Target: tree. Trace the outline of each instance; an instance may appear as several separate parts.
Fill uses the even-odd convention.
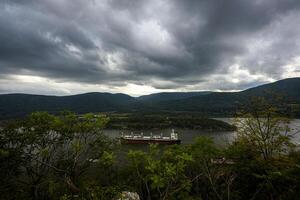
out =
[[[25,119],[6,127],[0,131],[1,145],[1,159],[11,155],[17,158],[16,166],[21,175],[16,177],[15,182],[22,184],[23,192],[33,199],[44,199],[54,195],[57,197],[61,193],[82,194],[84,190],[80,179],[96,161],[101,162],[110,154],[114,143],[101,133],[107,122],[109,120],[102,116],[96,116],[91,114],[87,114],[80,117],[71,112],[64,112],[61,116],[56,116],[43,112],[35,112]],[[9,167],[1,165],[3,169]]]
[[[235,173],[231,169],[224,158],[220,148],[217,147],[211,138],[205,137],[197,137],[194,143],[190,147],[190,151],[194,161],[189,169],[191,178],[193,182],[193,188],[196,194],[201,196],[204,199],[208,198],[211,199],[216,199],[220,200],[224,199],[228,199],[228,200],[232,198],[232,184],[236,177]]]
[[[290,141],[294,134],[290,130],[289,125],[291,118],[289,106],[283,103],[280,98],[266,99],[262,97],[255,97],[250,100],[235,120],[235,124],[237,127],[237,139],[227,150],[227,155],[236,161],[236,163],[233,168],[238,177],[235,185],[239,192],[241,199],[285,199],[287,194],[293,194],[292,182],[293,178],[289,174],[297,168],[295,162],[288,155],[294,151],[295,145]]]
[[[235,120],[235,124],[237,127],[237,139],[244,142],[249,144],[260,153],[264,160],[267,160],[273,157],[274,155],[288,152],[294,145],[289,141],[293,135],[290,131],[289,125],[290,121],[290,117],[285,111],[287,112],[286,105],[280,104],[275,101],[271,102],[262,97],[252,98],[249,104],[245,108],[238,116]]]
[[[149,152],[135,151],[131,151],[127,154],[130,161],[130,167],[142,185],[142,188],[146,188],[146,195],[145,195],[147,199],[186,199],[190,189],[191,183],[189,179],[185,173],[186,168],[191,161],[192,163],[192,157],[179,146],[175,146],[171,147],[164,151],[162,155],[160,153],[161,150],[157,148],[157,145],[150,145],[150,149]]]

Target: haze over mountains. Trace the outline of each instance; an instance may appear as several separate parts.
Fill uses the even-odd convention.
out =
[[[252,88],[239,92],[189,92],[159,93],[135,97],[120,93],[116,94],[106,93],[90,93],[68,96],[51,96],[24,94],[4,94],[0,95],[0,118],[4,119],[16,117],[22,117],[34,111],[47,111],[52,113],[56,113],[65,110],[70,110],[77,113],[98,112],[197,112],[209,116],[230,116],[236,111],[237,105],[243,104],[252,96],[267,96],[272,93],[284,96],[287,103],[300,104],[300,78],[290,78]]]

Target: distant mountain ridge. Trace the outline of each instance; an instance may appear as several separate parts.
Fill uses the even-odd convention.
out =
[[[174,100],[183,99],[196,96],[205,95],[211,93],[210,91],[205,91],[201,92],[168,92],[156,93],[148,95],[143,95],[139,97],[137,97],[137,101],[138,100],[146,102],[156,102],[163,101]]]
[[[270,92],[286,96],[287,102],[300,105],[300,78],[290,78],[252,88],[239,92],[189,92],[159,93],[134,97],[120,93],[116,94],[106,93],[89,93],[67,96],[52,96],[25,94],[4,94],[0,95],[0,119],[17,117],[21,117],[35,111],[47,111],[52,113],[56,113],[65,110],[70,110],[77,113],[98,112],[197,112],[212,116],[218,116],[223,115],[228,116],[232,115],[235,111],[237,104],[242,104],[248,100],[251,96],[268,96]]]
[[[123,94],[97,93],[87,93],[83,94],[67,96],[46,96],[42,95],[20,94],[12,94],[0,95],[0,118],[7,118],[23,116],[29,113],[36,111],[46,111],[54,113],[59,112],[65,110],[69,110],[73,111],[77,113],[98,112],[117,111],[121,111],[123,107],[133,103],[136,101],[133,97]]]
[[[168,101],[164,102],[160,102],[156,104],[158,110],[171,111],[176,107],[176,111],[195,112],[200,112],[207,115],[231,115],[235,112],[238,106],[246,103],[251,97],[256,96],[263,96],[267,98],[272,98],[272,95],[279,95],[283,96],[287,103],[298,104],[300,105],[300,78],[291,78],[282,80],[272,83],[262,85],[255,87],[239,92],[213,92],[206,95],[197,96],[191,97],[184,99]]]

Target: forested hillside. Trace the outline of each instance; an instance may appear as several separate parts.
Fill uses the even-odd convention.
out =
[[[137,98],[124,94],[96,93],[90,93],[68,96],[50,96],[23,94],[6,94],[0,95],[0,118],[2,119],[25,116],[27,114],[36,111],[47,111],[53,113],[65,110],[70,110],[77,113],[98,112],[196,112],[208,116],[232,116],[241,105],[247,104],[250,98],[260,96],[267,98],[281,97],[285,103],[292,105],[296,108],[300,103],[300,78],[291,78],[252,88],[239,92],[198,92],[182,93],[178,92],[172,93],[160,93],[142,96]],[[297,116],[300,115],[298,110]]]

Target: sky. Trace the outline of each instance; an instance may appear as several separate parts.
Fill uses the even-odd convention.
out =
[[[159,92],[188,91],[236,91],[290,77],[300,77],[300,0],[147,0],[0,0],[0,93],[24,93],[54,95],[69,95],[90,92],[101,92],[124,93],[135,96]]]

